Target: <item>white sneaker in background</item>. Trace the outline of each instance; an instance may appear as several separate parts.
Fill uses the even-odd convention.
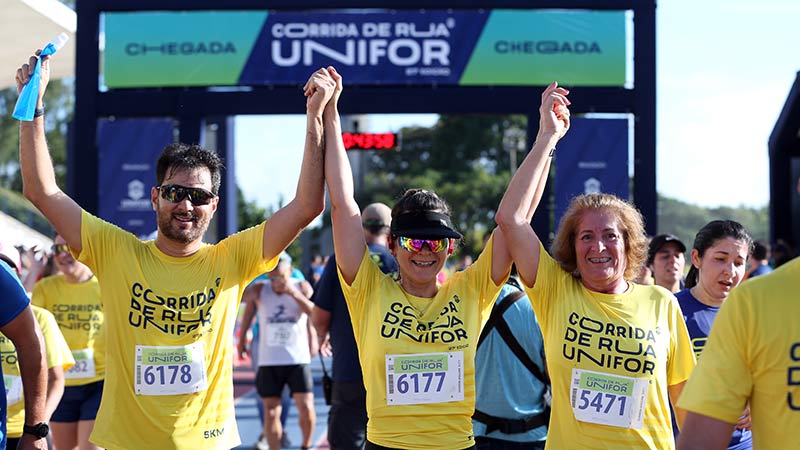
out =
[[[264,435],[259,436],[259,440],[255,443],[254,448],[256,450],[269,450],[269,446],[267,441]]]

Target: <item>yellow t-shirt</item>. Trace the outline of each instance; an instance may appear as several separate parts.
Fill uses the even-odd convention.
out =
[[[676,298],[660,286],[646,286],[630,283],[627,292],[620,294],[603,294],[589,290],[576,278],[562,269],[541,246],[541,253],[535,286],[526,289],[543,332],[548,369],[552,383],[552,413],[546,446],[550,449],[674,449],[668,393],[668,386],[679,384],[688,378],[695,364],[691,343]]]
[[[158,250],[153,241],[141,242],[135,236],[84,211],[82,215],[82,250],[78,258],[93,270],[100,283],[107,341],[106,379],[101,403],[90,440],[99,446],[110,449],[215,449],[236,447],[240,443],[233,402],[231,338],[242,293],[250,280],[276,266],[278,258],[266,262],[262,257],[263,224],[235,234],[214,245],[204,245],[193,255],[186,257],[171,257]]]
[[[70,348],[77,363],[65,375],[65,386],[79,386],[103,380],[105,373],[105,332],[98,279],[94,276],[85,283],[68,283],[62,274],[44,278],[34,285],[31,302],[53,313],[60,329]]]
[[[18,438],[22,436],[25,416],[24,411],[24,397],[22,391],[22,385],[15,347],[11,341],[0,333],[0,354],[2,354],[2,367],[5,384],[8,405],[7,412],[8,416],[7,433],[9,438]],[[60,331],[53,314],[42,308],[32,305],[32,311],[41,329],[45,346],[47,367],[51,368],[61,366],[66,372],[75,362],[69,347]]]
[[[749,399],[752,419],[753,448],[764,449],[800,448],[800,438],[797,434],[800,424],[800,307],[796,293],[800,290],[800,258],[796,258],[769,274],[748,280],[733,290],[718,313],[701,357],[678,402],[681,408],[733,424],[737,422]]]
[[[350,287],[339,277],[349,310],[363,370],[368,412],[367,437],[370,442],[387,447],[409,449],[462,449],[474,445],[471,419],[475,403],[474,360],[477,340],[501,287],[494,284],[491,278],[491,239],[479,259],[466,270],[456,273],[442,285],[434,298],[421,298],[407,294],[391,275],[383,274],[366,249],[356,277]]]

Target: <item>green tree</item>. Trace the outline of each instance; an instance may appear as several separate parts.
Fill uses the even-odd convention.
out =
[[[769,240],[769,224],[768,207],[752,208],[741,206],[737,208],[729,207],[705,208],[667,197],[659,196],[658,217],[658,232],[674,234],[690,247],[698,230],[710,221],[720,219],[728,219],[740,222],[754,239]]]
[[[261,207],[254,201],[248,201],[244,196],[243,191],[237,187],[237,210],[238,230],[240,231],[257,225],[264,221],[265,218],[273,213],[270,206],[269,209]]]
[[[238,230],[240,231],[258,225],[266,219],[268,219],[275,211],[272,206],[264,207],[259,206],[255,201],[247,200],[244,195],[241,189],[237,188],[237,210]],[[295,262],[296,267],[301,260],[302,248],[299,239],[295,239],[286,250]],[[283,199],[280,199],[278,208],[283,206]]]
[[[72,118],[74,106],[74,80],[70,78],[61,80],[51,80],[47,90],[45,124],[46,135],[59,186],[66,189],[67,128]],[[19,144],[18,131],[18,121],[11,116],[18,96],[15,87],[0,91],[0,186],[21,192],[22,186],[21,175],[19,169],[18,148]]]

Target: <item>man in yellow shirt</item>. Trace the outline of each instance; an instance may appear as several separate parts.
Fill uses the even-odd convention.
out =
[[[307,98],[307,126],[305,150],[295,198],[264,223],[231,236],[212,246],[201,240],[218,206],[222,164],[217,155],[196,145],[173,144],[166,147],[157,161],[156,184],[151,190],[151,205],[157,216],[158,232],[154,241],[140,242],[136,237],[88,213],[62,191],[56,183],[45,138],[43,113],[20,125],[20,161],[24,193],[64,238],[76,258],[93,270],[101,286],[107,334],[106,382],[91,441],[106,449],[214,449],[235,447],[240,444],[233,403],[231,338],[242,292],[252,278],[275,267],[281,252],[324,208],[322,145],[322,113],[336,86],[326,70],[314,72],[303,90]],[[49,57],[43,57],[37,108],[43,112],[43,98],[49,78]],[[36,56],[15,73],[18,92],[29,81]]]
[[[751,408],[752,422],[753,449],[783,449],[800,448],[800,437],[796,434],[800,424],[800,328],[797,320],[800,310],[796,295],[800,287],[800,258],[795,258],[771,273],[745,282],[733,290],[718,314],[701,357],[678,402],[678,406],[689,411],[679,437],[678,450],[706,450],[726,448],[733,430],[748,402]]]

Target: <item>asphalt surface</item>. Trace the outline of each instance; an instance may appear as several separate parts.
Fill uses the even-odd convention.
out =
[[[256,403],[261,401],[255,390],[254,383],[255,373],[252,368],[249,360],[237,360],[234,364],[234,385],[236,417],[242,444],[236,450],[253,449],[263,429],[259,419]],[[325,403],[321,385],[322,369],[319,358],[314,357],[311,364],[314,387],[316,418],[316,424],[312,440],[312,449],[329,449],[327,441],[327,420],[329,407]],[[296,407],[292,404],[285,428],[291,445],[283,449],[299,449],[302,437]],[[330,371],[331,359],[326,359],[325,364]]]

